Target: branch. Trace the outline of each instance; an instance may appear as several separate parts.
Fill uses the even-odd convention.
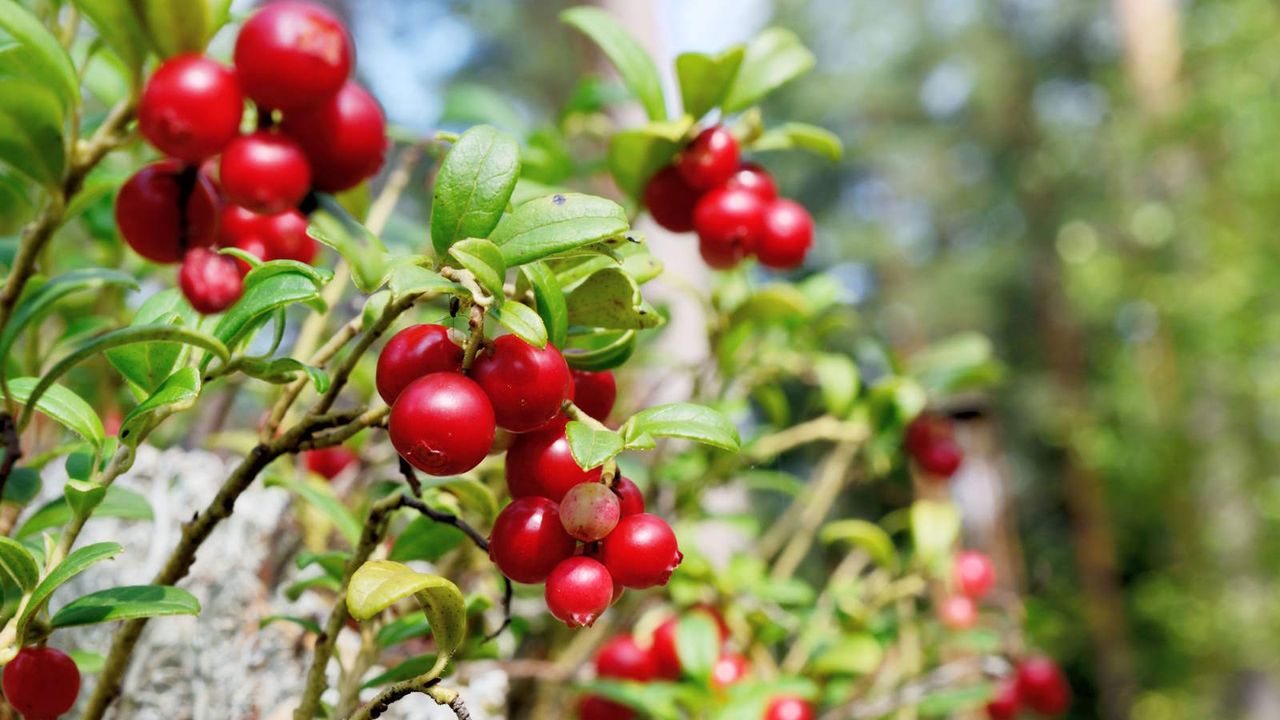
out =
[[[390,705],[415,692],[420,692],[427,695],[439,705],[448,706],[459,720],[470,720],[471,716],[457,691],[439,687],[440,678],[431,676],[428,674],[397,683],[386,689],[352,716],[352,720],[367,720],[379,717],[388,710]]]
[[[988,677],[1001,677],[1012,670],[1007,660],[999,655],[990,655],[965,658],[940,666],[928,674],[878,697],[866,700],[858,699],[825,714],[821,720],[859,720],[888,716],[898,709],[918,704],[930,694],[953,686],[978,673]]]
[[[2,497],[6,483],[17,461],[22,455],[21,443],[13,417],[6,411],[0,411],[0,434],[3,438],[5,456],[3,462],[0,462],[0,497]]]

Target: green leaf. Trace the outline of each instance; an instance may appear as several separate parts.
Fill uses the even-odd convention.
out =
[[[252,358],[242,359],[238,367],[243,374],[274,384],[284,384],[294,381],[301,372],[310,378],[318,393],[324,394],[330,386],[330,378],[323,369],[309,365],[289,356],[267,360]]]
[[[131,447],[137,447],[159,423],[174,413],[185,411],[194,406],[200,395],[202,386],[200,374],[194,367],[183,367],[169,377],[146,399],[131,411],[122,421],[119,436],[121,442]]]
[[[3,490],[3,501],[20,505],[25,505],[38,495],[42,487],[41,475],[36,469],[28,467],[17,467],[12,470]]]
[[[813,55],[791,31],[779,28],[769,28],[762,32],[748,44],[745,55],[735,79],[722,105],[723,109],[729,113],[741,111],[755,104],[777,88],[811,69],[815,62]]]
[[[335,593],[341,590],[341,583],[326,573],[318,576],[298,581],[291,584],[285,589],[285,597],[291,601],[296,601],[308,590],[320,588]]]
[[[637,334],[635,330],[617,331],[593,331],[587,334],[570,335],[568,342],[562,350],[568,364],[573,368],[593,371],[608,370],[619,366],[633,355],[637,342]]]
[[[722,641],[717,623],[707,612],[689,612],[680,617],[676,627],[676,648],[683,673],[709,685],[713,669],[720,655]]]
[[[644,301],[636,281],[622,269],[614,267],[595,273],[568,295],[567,299],[569,323],[589,327],[611,329],[646,329],[660,326],[663,322],[663,317]]]
[[[500,299],[504,297],[503,289],[507,267],[502,249],[489,240],[477,238],[469,238],[453,243],[448,252],[451,257],[475,276],[479,284],[494,298]]]
[[[377,633],[377,643],[379,647],[385,648],[413,638],[426,636],[430,631],[430,626],[423,612],[419,611],[405,615],[385,624]]]
[[[587,470],[601,466],[623,450],[623,439],[617,432],[610,430],[598,430],[580,421],[570,421],[566,427],[566,435],[573,458],[582,469]]]
[[[83,650],[69,650],[68,653],[82,674],[95,674],[101,671],[105,663],[105,659],[101,654]]]
[[[967,711],[974,711],[983,706],[993,695],[995,688],[993,683],[986,682],[960,687],[948,687],[931,692],[919,701],[917,708],[920,715],[934,717],[955,717]]]
[[[71,390],[59,385],[52,385],[43,390],[35,404],[36,409],[98,447],[103,443],[105,432],[101,421],[90,405]],[[8,381],[9,389],[15,400],[20,404],[26,406],[40,382],[37,378],[23,377]]]
[[[225,312],[214,329],[213,335],[228,347],[233,347],[260,326],[261,322],[272,316],[277,310],[300,302],[322,307],[323,303],[320,297],[320,284],[310,274],[292,270],[280,272],[268,269],[273,263],[266,264],[249,272],[245,279],[245,290],[240,299]]]
[[[836,417],[843,418],[847,417],[852,408],[860,387],[860,377],[857,367],[848,356],[831,353],[817,354],[813,359],[813,367],[828,412]]]
[[[873,523],[858,519],[844,519],[828,523],[821,528],[820,535],[822,542],[830,544],[839,541],[849,542],[866,552],[873,561],[886,568],[892,568],[896,566],[897,555],[895,547],[888,533]]]
[[[572,250],[624,234],[630,228],[625,211],[618,204],[604,198],[576,193],[565,193],[546,196],[522,204],[501,221],[489,239],[501,247],[507,266],[512,267]]]
[[[135,73],[142,65],[145,59],[148,42],[140,17],[136,13],[134,3],[121,0],[73,0],[75,5],[92,24],[105,44]]]
[[[732,423],[720,413],[708,407],[687,403],[675,403],[652,407],[641,411],[633,416],[623,425],[621,432],[629,447],[643,436],[680,438],[694,441],[728,450],[739,450],[740,442],[738,431]]]
[[[379,560],[364,563],[352,576],[346,595],[346,601],[352,617],[359,621],[368,620],[395,603],[412,595],[419,601],[430,625],[439,655],[429,672],[439,673],[464,641],[466,632],[466,606],[464,597],[455,584],[444,578],[417,572],[398,562]]]
[[[626,86],[642,105],[651,120],[662,120],[666,118],[666,110],[659,73],[651,57],[633,36],[610,14],[597,8],[583,6],[569,9],[560,14],[561,20],[582,32],[594,41],[614,65]]]
[[[5,48],[0,54],[0,76],[28,78],[48,87],[60,98],[64,110],[77,106],[80,98],[78,77],[71,59],[55,36],[51,34],[38,19],[13,0],[0,0],[0,47]]]
[[[21,544],[7,537],[0,537],[0,569],[8,579],[25,593],[31,591],[39,581],[40,571],[39,565],[29,551]]]
[[[23,638],[27,626],[33,616],[42,609],[57,588],[96,563],[111,558],[124,550],[118,543],[104,542],[81,547],[73,551],[60,563],[48,573],[32,591],[28,602],[18,619],[17,625],[18,637]]]
[[[119,347],[106,351],[107,359],[129,382],[147,392],[152,392],[169,377],[184,359],[187,347],[178,342],[153,342]],[[185,299],[179,289],[173,288],[154,293],[136,310],[130,326],[180,326],[197,327],[200,317]]]
[[[675,66],[685,113],[695,118],[700,118],[720,103],[727,93],[737,74],[745,53],[744,45],[736,45],[716,56],[697,53],[684,53],[676,57]]]
[[[153,520],[153,511],[146,497],[134,491],[113,484],[107,487],[104,496],[93,512],[92,518],[115,518],[135,520]],[[14,535],[18,540],[35,536],[42,532],[65,525],[72,519],[72,512],[65,497],[53,500],[44,505],[27,519]]]
[[[750,144],[750,149],[758,152],[776,150],[801,149],[815,153],[833,161],[839,161],[843,155],[843,144],[837,135],[823,128],[803,123],[789,122],[775,128],[771,128]]]
[[[810,665],[810,670],[817,675],[865,675],[876,671],[883,660],[884,654],[883,648],[874,636],[864,633],[843,636],[815,656]]]
[[[996,358],[991,342],[987,337],[976,333],[965,333],[941,340],[911,358],[909,365],[910,371],[931,394],[952,394],[966,390],[988,388],[1000,379],[1002,367]]]
[[[370,679],[362,684],[362,689],[372,688],[417,677],[431,671],[439,665],[443,666],[438,656],[434,652],[411,657],[392,668]]]
[[[660,122],[618,132],[611,136],[607,156],[607,164],[616,184],[630,197],[637,198],[642,194],[645,186],[657,171],[671,163],[684,145],[687,133],[694,126],[694,119],[687,115],[677,120]]]
[[[584,690],[635,710],[637,714],[650,720],[678,720],[689,716],[680,710],[681,701],[689,698],[688,686],[684,684],[652,681],[645,683],[604,679],[597,680],[581,684]],[[696,696],[698,702],[704,703],[709,702],[701,692]]]
[[[145,585],[117,587],[96,592],[80,597],[57,611],[50,620],[52,628],[60,628],[149,617],[180,615],[198,615],[201,609],[198,600],[186,590],[170,586]]]
[[[0,97],[5,99],[0,105],[0,161],[47,188],[55,188],[61,183],[66,160],[63,132],[63,107],[59,99],[49,87],[30,77],[9,77],[0,75]]]
[[[319,510],[334,523],[335,527],[348,543],[353,547],[359,543],[363,525],[337,497],[332,488],[326,481],[298,481],[278,476],[268,478],[264,484],[268,487],[280,487],[294,493]]]
[[[202,53],[217,30],[226,19],[226,4],[219,0],[184,0],[180,3],[169,0],[130,0],[139,11],[153,47],[165,58],[185,52]]]
[[[314,239],[338,252],[347,262],[351,270],[353,282],[363,293],[372,293],[384,283],[392,269],[391,261],[382,242],[345,210],[331,195],[319,194],[319,206],[323,212],[312,213],[307,233]]]
[[[460,545],[467,538],[459,529],[445,523],[437,522],[425,516],[418,516],[411,521],[398,535],[387,558],[393,561],[404,562],[418,560],[433,562]]]
[[[28,283],[29,290],[25,292],[11,318],[0,335],[0,357],[8,357],[14,341],[31,325],[46,316],[54,307],[57,302],[71,294],[82,291],[97,291],[110,286],[122,286],[137,290],[137,280],[132,276],[116,270],[95,268],[68,272],[53,278],[42,284]]]
[[[540,348],[548,343],[547,330],[543,323],[542,319],[537,312],[521,303],[513,301],[507,301],[490,309],[489,314],[496,321],[524,341]]]
[[[395,298],[402,298],[409,295],[428,294],[440,294],[467,295],[465,288],[445,278],[432,270],[415,265],[401,265],[394,268],[389,277],[388,286]]]
[[[449,252],[454,243],[467,238],[488,238],[504,213],[520,173],[520,151],[518,143],[510,136],[486,125],[478,125],[462,134],[446,155],[435,181],[431,214],[431,239],[437,254],[442,256]]]
[[[106,496],[107,487],[98,483],[83,480],[69,479],[64,486],[64,497],[73,515],[78,518],[87,518],[102,502]]]
[[[308,631],[318,635],[323,634],[323,628],[319,623],[312,619],[289,615],[278,614],[264,617],[259,622],[259,630],[277,622],[288,622],[299,626]]]
[[[553,271],[544,262],[537,261],[521,266],[521,272],[527,280],[533,293],[537,312],[541,318],[546,331],[548,341],[558,348],[563,348],[566,342],[569,323],[567,302],[563,291]]]
[[[342,551],[314,552],[308,551],[301,551],[294,562],[299,570],[315,565],[318,566],[330,577],[336,580],[342,580],[344,576],[346,563],[350,557],[350,553]]]
[[[911,505],[910,512],[911,533],[915,549],[921,560],[937,574],[945,574],[953,548],[959,536],[961,525],[961,518],[957,509],[952,503],[932,500],[918,500]]]
[[[498,510],[496,497],[489,486],[473,478],[439,478],[434,486],[456,497],[464,508],[477,512],[487,521],[491,521],[496,515]]]

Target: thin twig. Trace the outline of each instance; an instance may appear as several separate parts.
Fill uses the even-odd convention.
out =
[[[0,411],[0,433],[3,437],[5,458],[0,465],[0,496],[1,498],[9,477],[16,463],[22,455],[21,443],[13,417],[7,411]]]

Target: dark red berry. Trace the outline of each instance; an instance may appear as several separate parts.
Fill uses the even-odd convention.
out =
[[[1021,703],[1018,692],[1018,685],[1015,676],[1004,677],[997,686],[994,694],[985,707],[989,720],[1016,720],[1020,709]]]
[[[631,635],[619,635],[604,644],[598,651],[595,657],[595,666],[598,677],[647,682],[656,677],[656,669],[651,653],[640,647]]]
[[[304,452],[303,456],[305,465],[309,471],[317,474],[326,479],[331,480],[341,474],[344,470],[358,462],[358,456],[350,449],[343,446],[334,446]]]
[[[393,447],[414,467],[431,475],[440,476],[456,475],[472,469],[484,459],[493,443],[495,428],[493,412],[486,396],[479,386],[461,374],[442,372],[431,374],[414,381],[400,393],[391,411],[388,428]]]
[[[637,485],[628,478],[619,476],[614,480],[613,490],[620,500],[620,517],[624,518],[628,516],[643,513],[645,509],[645,502],[643,494]]]
[[[644,204],[658,225],[672,232],[684,233],[694,230],[694,209],[703,192],[688,185],[674,165],[668,165],[656,173],[648,182],[644,191]]]
[[[954,595],[944,599],[938,609],[939,618],[943,624],[952,629],[960,630],[972,627],[977,619],[977,608],[972,598],[964,595]]]
[[[276,214],[262,216],[260,232],[268,254],[267,260],[293,260],[305,263],[311,263],[317,252],[317,242],[307,234],[308,221],[305,215],[295,209],[289,209]]]
[[[616,401],[617,389],[615,377],[611,371],[603,371],[595,372],[575,369],[571,369],[574,392],[573,400],[576,406],[588,415],[602,422],[606,420]]]
[[[770,203],[764,213],[764,231],[754,251],[763,265],[776,269],[794,269],[802,264],[813,240],[813,219],[802,205],[787,199],[777,199]]]
[[[559,510],[562,523],[568,533],[576,539],[583,542],[595,542],[607,536],[616,526],[620,518],[620,501],[611,489],[600,483],[582,483],[571,488],[560,502]]]
[[[446,327],[435,324],[421,324],[408,327],[400,331],[389,340],[378,358],[376,372],[376,386],[381,397],[389,404],[393,403],[404,388],[419,377],[436,372],[461,372],[464,350],[450,338]]]
[[[711,685],[718,689],[723,689],[738,682],[750,672],[750,665],[746,658],[740,655],[732,653],[724,653],[713,666],[711,677]]]
[[[746,189],[755,193],[764,201],[769,202],[777,198],[777,189],[771,175],[761,166],[751,163],[743,163],[725,183],[726,187]]]
[[[964,595],[976,600],[988,594],[995,584],[995,575],[993,563],[989,557],[983,553],[970,550],[959,552],[955,559],[952,572],[954,582],[958,590]]]
[[[560,561],[546,579],[545,596],[546,603],[552,615],[572,628],[590,627],[611,604],[613,595],[613,582],[609,572],[600,562],[590,557],[576,556]]]
[[[477,357],[470,374],[491,398],[498,426],[513,432],[528,432],[544,426],[559,414],[563,402],[570,398],[573,386],[568,366],[560,352],[549,343],[542,348],[538,348],[513,335],[505,335],[498,338]]]
[[[708,266],[717,269],[726,270],[735,267],[745,258],[747,253],[742,245],[736,242],[725,243],[699,238],[698,246],[700,255]]]
[[[495,520],[490,538],[490,558],[504,575],[516,582],[535,584],[545,581],[555,567],[563,560],[572,557],[577,545],[576,541],[564,531],[558,516],[558,507],[555,502],[542,497],[528,497],[515,500],[503,509]]]
[[[650,648],[650,652],[655,672],[655,677],[666,680],[678,680],[682,674],[682,667],[676,645],[676,635],[678,619],[674,617],[665,621],[655,629]]]
[[[766,710],[764,720],[815,720],[816,712],[813,706],[803,698],[795,696],[782,696],[773,698]]]
[[[954,435],[952,423],[948,418],[935,412],[927,411],[921,413],[913,419],[904,431],[904,446],[910,453],[915,454],[939,440],[944,439],[951,439]]]
[[[218,244],[223,247],[237,247],[237,243],[242,238],[260,233],[262,216],[246,208],[234,204],[226,203],[222,206],[218,231]]]
[[[242,274],[235,258],[204,248],[194,248],[186,253],[179,271],[179,286],[192,307],[202,314],[220,313],[238,300],[243,292]]]
[[[139,255],[158,263],[173,263],[179,261],[188,249],[212,245],[216,239],[219,210],[218,200],[211,182],[194,168],[186,168],[176,161],[166,160],[146,165],[125,182],[117,196],[115,208],[115,221],[122,237]]]
[[[540,496],[549,498],[558,502],[573,486],[586,482],[599,482],[602,469],[583,470],[573,458],[565,434],[564,425],[550,429],[518,435],[507,452],[505,474],[508,487],[513,498],[529,496]]]
[[[220,163],[220,179],[224,193],[232,202],[258,213],[275,214],[296,207],[311,188],[310,167],[302,147],[293,139],[280,133],[261,131],[235,138],[223,151]]]
[[[235,74],[230,69],[211,59],[199,55],[186,54],[173,57],[163,62],[147,81],[138,106],[139,131],[147,141],[162,153],[193,164],[217,154],[237,136],[244,110],[244,98]]]
[[[247,95],[262,108],[289,110],[317,105],[327,100],[340,90],[350,74],[352,59],[351,41],[343,24],[324,7],[312,3],[278,1],[267,4],[245,22],[237,37],[234,53],[236,71]]]
[[[627,707],[599,696],[591,695],[586,695],[581,698],[578,707],[578,720],[631,720],[636,717],[634,711]]]
[[[921,468],[927,473],[937,478],[948,478],[956,472],[963,461],[963,454],[956,442],[950,439],[942,439],[925,448],[916,455],[916,459]]]
[[[677,161],[676,166],[685,181],[692,187],[708,190],[721,186],[736,172],[739,166],[739,146],[731,132],[723,126],[715,125],[702,131],[684,150]]]
[[[623,518],[602,543],[601,557],[616,582],[625,587],[639,589],[666,584],[672,574],[683,558],[678,546],[677,538],[669,525],[656,515],[642,513]]]
[[[700,250],[714,267],[721,267],[728,259],[741,257],[755,251],[764,232],[764,215],[768,204],[752,191],[740,188],[721,187],[709,192],[699,201],[695,210],[694,223],[700,242]],[[711,263],[713,259],[720,261],[720,265]]]
[[[905,431],[904,444],[921,469],[931,476],[944,479],[951,476],[959,467],[963,460],[963,453],[954,438],[954,428],[950,419],[936,413],[926,412],[915,418]]]
[[[1043,715],[1057,715],[1066,711],[1070,705],[1071,695],[1069,686],[1062,672],[1054,661],[1045,657],[1031,657],[1019,663],[1017,667],[1017,693],[1022,703],[1034,711]]]
[[[79,692],[81,681],[80,673],[73,659],[62,651],[47,647],[25,647],[4,667],[2,683],[5,700],[19,713],[29,720],[52,720],[65,713],[73,706]]]
[[[357,84],[349,81],[336,95],[315,108],[302,112],[286,114],[281,128],[301,144],[310,162],[313,186],[322,191],[335,192],[352,188],[376,173],[382,165],[387,142],[385,134],[385,118],[376,100]]]

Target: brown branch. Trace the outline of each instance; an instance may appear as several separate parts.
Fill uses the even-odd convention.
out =
[[[4,447],[4,460],[0,464],[0,497],[3,497],[3,492],[13,468],[22,455],[21,443],[13,417],[6,411],[0,411],[0,433],[3,437]]]
[[[387,711],[390,705],[407,696],[416,692],[420,692],[427,695],[438,704],[449,707],[459,720],[470,720],[471,716],[460,696],[456,691],[439,686],[440,678],[428,674],[397,683],[386,689],[352,716],[352,720],[363,720],[377,718]]]

